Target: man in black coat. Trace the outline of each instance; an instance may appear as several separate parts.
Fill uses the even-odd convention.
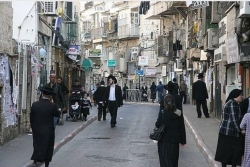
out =
[[[98,121],[100,121],[103,115],[103,120],[106,120],[106,113],[105,98],[106,89],[104,81],[102,81],[101,80],[100,85],[95,92],[93,98],[94,96],[94,101],[96,101],[98,105]]]
[[[209,115],[208,110],[207,103],[206,99],[208,99],[208,94],[205,82],[204,83],[204,78],[203,73],[199,73],[198,75],[198,79],[197,81],[193,83],[192,88],[192,100],[193,98],[196,102],[196,107],[198,118],[201,118],[202,115],[201,110],[201,106],[202,104],[203,112],[206,118],[210,118]]]
[[[60,112],[57,107],[55,103],[52,103],[52,96],[57,94],[55,94],[53,89],[49,87],[45,87],[39,90],[43,91],[42,92],[42,96],[40,100],[32,104],[30,116],[30,122],[33,134],[33,144],[34,150],[32,155],[31,160],[35,160],[34,161],[33,167],[34,166],[38,165],[45,161],[45,167],[49,167],[49,163],[52,159],[54,147],[55,131],[54,125],[53,123],[54,117],[58,117],[60,116]]]
[[[59,108],[63,111],[67,110],[66,109],[66,104],[65,97],[63,93],[60,85],[58,83],[57,85],[56,79],[56,75],[53,73],[51,73],[49,79],[50,77],[50,82],[44,86],[47,87],[51,87],[54,91],[55,95],[52,96],[53,101],[56,105]],[[54,120],[54,126],[56,126],[56,124],[61,122],[60,120],[59,122],[59,117],[55,117]]]
[[[106,89],[105,101],[107,102],[108,109],[110,113],[111,117],[111,123],[110,121],[111,127],[115,127],[116,124],[117,114],[118,107],[122,107],[123,103],[122,95],[122,91],[120,86],[116,85],[117,81],[115,77],[111,75],[108,78],[108,82],[109,84]]]

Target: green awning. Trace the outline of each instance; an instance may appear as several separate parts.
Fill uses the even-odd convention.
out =
[[[93,62],[89,59],[87,59],[85,58],[82,63],[82,67],[84,70],[84,71],[88,72],[92,70],[93,66]]]

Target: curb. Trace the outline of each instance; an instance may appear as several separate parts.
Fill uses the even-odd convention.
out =
[[[220,167],[221,165],[216,161],[214,159],[215,156],[214,155],[208,148],[205,143],[201,140],[201,138],[196,132],[196,131],[192,125],[186,117],[184,115],[184,120],[189,130],[193,136],[194,139],[199,149],[208,163],[210,167]]]
[[[56,143],[55,142],[53,155],[64,145],[72,139],[80,132],[90,124],[96,120],[97,120],[98,116],[97,114],[95,115],[90,118],[85,122],[79,126],[79,127],[74,130],[69,134],[64,137],[63,139]],[[28,167],[32,165],[33,163],[33,161],[31,161],[27,162],[24,166],[21,167]],[[44,164],[39,165],[41,166]]]

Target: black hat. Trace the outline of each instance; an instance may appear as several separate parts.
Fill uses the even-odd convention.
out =
[[[56,95],[56,94],[52,88],[47,86],[44,87],[39,90],[44,94],[47,95]]]
[[[113,75],[109,75],[107,79],[109,83],[109,79],[112,79],[116,85],[117,81],[116,79]]]
[[[173,78],[173,82],[176,82],[178,80],[175,78]]]
[[[198,75],[198,79],[200,79],[204,77],[203,73],[199,73]]]
[[[103,80],[99,83],[102,85],[105,85],[105,82]]]
[[[172,81],[169,81],[167,85],[164,85],[164,89],[165,89],[171,92],[173,91],[175,86],[174,85]]]

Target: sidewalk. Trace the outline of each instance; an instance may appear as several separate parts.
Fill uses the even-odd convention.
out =
[[[25,135],[21,135],[17,138],[5,144],[4,146],[0,147],[0,167],[25,167],[32,163],[32,162],[33,161],[29,160],[32,154],[33,150],[33,142],[32,135],[30,134],[23,134]],[[60,148],[61,147],[74,137],[87,126],[94,121],[97,120],[97,109],[98,108],[94,107],[90,110],[90,115],[88,116],[87,121],[82,121],[80,120],[76,122],[72,122],[70,118],[68,121],[64,121],[64,126],[57,125],[55,134],[56,134],[54,150],[55,154]],[[64,120],[65,120],[65,114],[64,116]]]
[[[210,118],[205,118],[204,114],[201,118],[197,118],[197,116],[196,107],[193,105],[187,104],[183,106],[184,117],[186,125],[186,130],[190,130],[190,131],[194,138],[196,143],[200,150],[211,167],[221,167],[221,163],[214,161],[215,154],[217,145],[218,135],[218,129],[220,122],[220,121],[211,114],[210,113]],[[188,140],[187,143],[188,145]]]

